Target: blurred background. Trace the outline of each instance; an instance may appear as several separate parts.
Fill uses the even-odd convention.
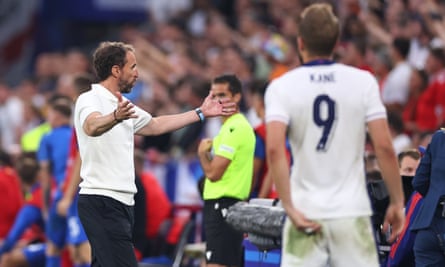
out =
[[[123,41],[134,45],[138,62],[139,80],[128,98],[155,116],[189,110],[199,105],[208,92],[210,79],[225,73],[235,73],[243,83],[244,94],[242,109],[254,128],[262,122],[252,103],[251,91],[301,64],[296,45],[298,18],[303,8],[313,2],[330,2],[341,21],[341,37],[335,52],[335,60],[371,72],[379,82],[383,102],[386,106],[396,151],[427,145],[432,132],[442,126],[445,118],[445,55],[442,44],[445,39],[444,0],[344,0],[332,1],[286,0],[78,0],[0,0],[0,148],[13,156],[36,148],[25,147],[23,135],[44,123],[47,99],[56,93],[75,97],[73,78],[80,74],[94,74],[91,65],[92,51],[103,41]],[[194,125],[173,133],[157,137],[138,138],[136,144],[146,156],[145,169],[153,172],[173,202],[189,204],[200,204],[197,182],[202,174],[196,155],[196,146],[201,137],[213,137],[218,131],[220,123],[216,118],[201,125]],[[367,155],[372,156],[372,146],[367,144]]]

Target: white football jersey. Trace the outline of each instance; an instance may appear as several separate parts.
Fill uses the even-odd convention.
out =
[[[381,101],[377,81],[369,72],[341,64],[322,60],[299,67],[272,81],[267,89],[265,98],[266,108],[266,122],[279,121],[288,125],[289,131],[288,135],[293,157],[293,164],[291,172],[291,192],[294,205],[310,219],[326,219],[353,216],[371,215],[371,210],[369,198],[367,193],[363,160],[366,131],[366,122],[386,117],[386,111]]]

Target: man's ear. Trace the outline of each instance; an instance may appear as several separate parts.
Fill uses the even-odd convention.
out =
[[[120,74],[121,71],[119,66],[118,65],[114,65],[111,70],[111,73],[113,77],[117,78]]]
[[[242,97],[241,93],[236,93],[233,97],[235,102],[238,104],[239,104],[242,98]]]

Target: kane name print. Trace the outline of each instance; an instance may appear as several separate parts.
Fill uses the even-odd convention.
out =
[[[318,83],[335,82],[335,77],[333,72],[329,72],[331,73],[313,73],[309,74],[310,76],[310,81],[313,82]]]

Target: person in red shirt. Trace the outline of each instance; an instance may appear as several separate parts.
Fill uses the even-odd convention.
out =
[[[445,118],[445,52],[443,48],[432,48],[427,58],[425,69],[430,76],[430,82],[427,88],[420,96],[416,107],[415,124],[417,131],[421,132],[434,131],[442,125],[443,125]]]
[[[172,217],[172,205],[165,192],[158,182],[154,175],[144,170],[145,155],[142,151],[135,149],[135,180],[137,191],[134,198],[135,202],[134,211],[135,209],[135,218],[133,234],[133,239],[135,250],[138,260],[148,257],[155,256],[160,253],[159,248],[163,244],[157,244],[157,239],[162,223]]]
[[[0,216],[0,243],[6,236],[14,223],[17,214],[24,202],[24,199],[21,187],[19,178],[13,167],[13,162],[10,155],[4,151],[0,150],[0,205],[1,209]]]
[[[40,185],[37,179],[39,166],[34,153],[26,153],[21,155],[16,161],[15,168],[20,178],[25,198],[25,202],[19,211],[11,228],[0,247],[0,266],[6,266],[10,267],[19,266],[43,266],[45,263],[45,246],[44,223],[41,210],[42,206],[42,193]]]
[[[252,96],[252,105],[259,118],[263,121],[255,128],[256,142],[254,156],[254,169],[253,173],[251,198],[278,198],[278,194],[275,189],[272,178],[269,174],[268,170],[267,161],[265,150],[266,130],[266,126],[264,122],[265,111],[264,96],[267,85],[267,83],[263,81],[257,81],[251,84],[250,89]],[[290,165],[291,159],[290,147],[288,147],[287,152],[288,159]]]
[[[406,104],[403,108],[402,115],[405,130],[409,135],[418,130],[417,129],[415,119],[416,119],[417,107],[421,94],[424,92],[428,85],[428,74],[423,70],[414,68],[411,74],[409,84],[409,95],[408,100]]]
[[[371,66],[366,60],[366,55],[368,47],[367,46],[367,42],[365,38],[354,38],[344,43],[344,49],[342,57],[342,63],[367,71],[374,74],[374,71]]]

